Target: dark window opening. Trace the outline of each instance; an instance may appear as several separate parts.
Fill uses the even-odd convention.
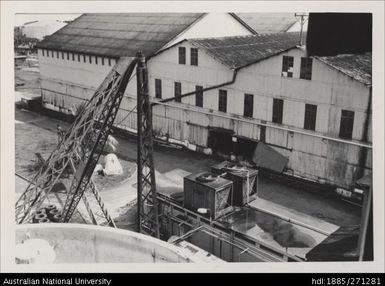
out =
[[[208,143],[208,147],[212,148],[213,151],[225,154],[229,154],[233,152],[234,152],[234,148],[232,140],[233,134],[234,132],[231,130],[223,129],[212,129],[214,130],[209,130]]]
[[[108,58],[108,63],[110,67],[111,65],[111,60],[112,59]]]
[[[67,60],[71,59],[70,58],[70,53],[69,52],[65,53],[67,54]]]
[[[302,79],[304,79],[311,80],[312,76],[312,62],[313,62],[312,58],[308,58],[302,57],[301,60],[300,77]]]
[[[317,105],[307,104],[305,106],[305,112],[304,125],[304,129],[311,130],[315,130],[316,123],[317,109]]]
[[[76,54],[72,53],[72,61],[75,61],[75,55]]]
[[[245,94],[244,101],[244,116],[247,117],[253,117],[253,111],[254,95],[252,94]]]
[[[198,107],[203,107],[203,87],[201,86],[196,86],[195,88],[196,92],[195,105]]]
[[[83,60],[85,64],[86,62],[86,55],[83,55]]]
[[[283,112],[283,100],[281,99],[274,99],[273,102],[273,111],[272,122],[282,124]]]
[[[186,64],[186,48],[184,47],[179,47],[178,51],[179,55],[179,64]]]
[[[95,56],[95,64],[98,65],[98,58],[99,57]]]
[[[92,64],[92,56],[89,56],[89,63]]]
[[[177,102],[181,102],[181,97],[180,99],[181,93],[181,88],[182,90],[181,83],[179,82],[175,82],[174,85],[174,91],[175,101]]]
[[[339,137],[345,139],[352,139],[353,128],[354,122],[354,113],[353,111],[343,110],[341,111],[341,115],[340,128]]]
[[[155,79],[155,97],[160,99],[161,97],[162,99],[162,83],[160,79]]]
[[[281,76],[284,77],[293,77],[293,69],[294,57],[290,56],[283,56],[282,67],[282,72]]]
[[[45,56],[45,53],[43,48],[42,51],[42,56]]]
[[[227,112],[227,91],[225,90],[219,90],[219,97],[218,110],[223,112]]]
[[[232,144],[235,144],[235,148],[234,146],[235,151],[235,155],[244,157],[243,158],[243,160],[250,161],[251,161],[252,158],[255,150],[257,146],[257,142],[246,138],[241,137],[237,137],[237,142]]]
[[[191,65],[199,66],[198,65],[198,49],[196,48],[191,48],[190,53],[191,51]]]
[[[81,58],[80,54],[78,54],[78,62],[80,62],[80,58]]]
[[[103,66],[104,64],[104,57],[101,57],[101,62]]]
[[[260,141],[262,142],[266,142],[266,126],[262,126],[261,124],[260,129]]]

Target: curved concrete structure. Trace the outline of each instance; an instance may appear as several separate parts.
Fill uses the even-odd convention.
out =
[[[79,224],[60,224],[50,223],[48,224],[34,224],[18,225],[16,228],[16,242],[17,246],[22,246],[28,241],[39,241],[43,240],[47,241],[55,253],[55,258],[52,263],[133,263],[168,263],[205,262],[204,260],[190,254],[184,250],[163,241],[131,231],[91,225]]]

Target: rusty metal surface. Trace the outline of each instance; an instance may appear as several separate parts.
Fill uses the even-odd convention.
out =
[[[203,13],[109,13],[107,14],[99,13],[97,14],[84,14],[38,44],[39,48],[105,56],[111,57],[134,56],[138,50],[141,50],[146,57],[157,51],[201,17]]]
[[[348,76],[366,85],[372,85],[372,53],[367,53],[365,54],[346,54],[334,56],[320,57],[316,57],[316,58],[330,66],[334,68]]]
[[[204,50],[213,57],[228,67],[234,69],[238,68],[257,62],[293,48],[299,44],[300,37],[300,33],[294,32],[292,33],[281,33],[265,35],[240,36],[232,37],[227,37],[199,39],[188,39],[192,44]]]

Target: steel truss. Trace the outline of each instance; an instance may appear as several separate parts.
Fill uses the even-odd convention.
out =
[[[69,222],[82,197],[93,224],[102,224],[115,225],[104,204],[94,184],[91,180],[91,176],[100,156],[112,127],[128,82],[136,64],[136,59],[128,58],[121,58],[111,71],[85,106],[82,113],[78,115],[68,131],[63,135],[56,149],[52,152],[45,165],[40,168],[30,184],[18,200],[16,204],[16,223],[29,223],[35,211],[39,209],[65,171],[69,169],[73,173],[73,177],[62,212],[61,222]],[[94,199],[100,207],[101,214],[95,216],[89,203],[89,199]]]
[[[142,54],[138,54],[138,62],[136,75],[137,77],[137,123],[138,145],[137,149],[138,177],[138,200],[137,204],[138,208],[138,230],[142,233],[159,238],[159,228],[158,207],[153,156],[153,144],[152,121],[152,110],[149,98],[148,83],[148,75],[145,60]]]

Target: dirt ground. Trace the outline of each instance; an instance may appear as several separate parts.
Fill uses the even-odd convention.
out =
[[[336,225],[358,225],[360,220],[360,208],[341,201],[332,199],[309,192],[298,190],[264,178],[259,178],[259,197],[285,207],[319,218]],[[59,120],[16,108],[15,115],[15,132],[16,136],[15,157],[16,172],[29,178],[33,176],[36,163],[36,152],[41,153],[42,157],[46,159],[55,147],[57,143],[56,128],[58,123],[65,129],[69,128],[70,124]],[[135,162],[137,154],[135,137],[117,137],[119,144],[116,153],[124,170],[124,175],[110,178],[95,176],[94,179],[107,206],[109,206],[123,228],[129,225],[133,225],[133,218],[135,214],[135,210],[127,206],[135,195],[136,190],[133,186],[136,182],[128,179],[136,169]],[[211,166],[219,162],[219,159],[185,150],[180,150],[163,146],[155,145],[154,153],[155,168],[160,175],[180,169],[184,172],[193,173],[209,170]],[[38,85],[38,73],[28,68],[16,69],[16,78],[27,83],[23,86],[32,92]]]

